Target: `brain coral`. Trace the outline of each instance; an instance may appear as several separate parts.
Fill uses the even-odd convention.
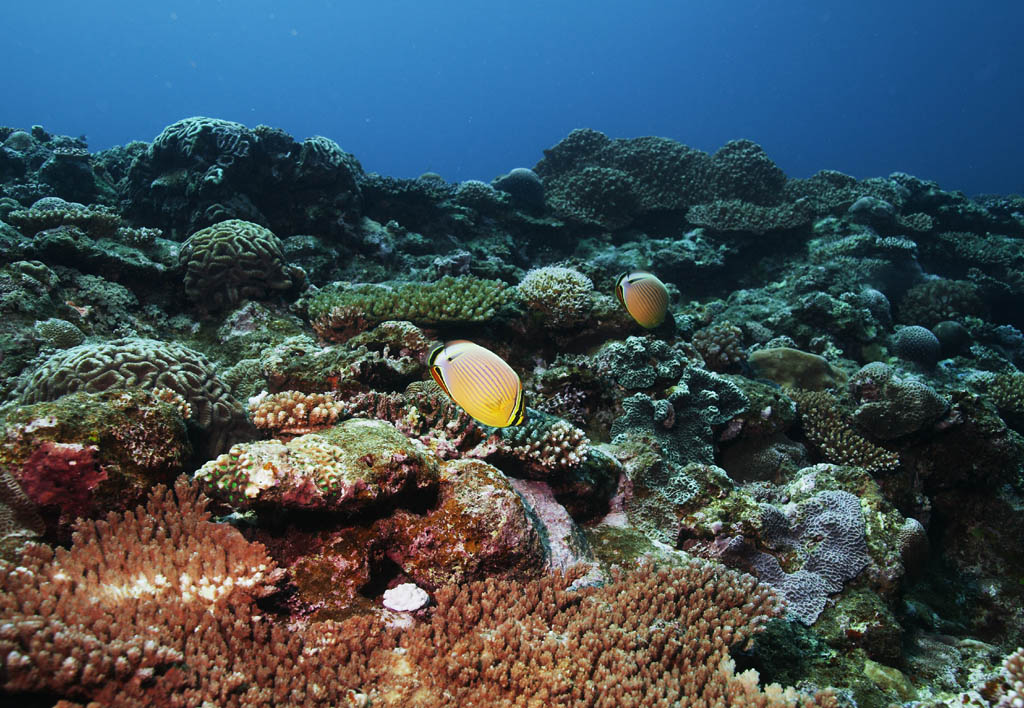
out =
[[[215,308],[231,307],[243,300],[265,298],[271,291],[286,291],[305,283],[305,274],[300,267],[288,265],[283,254],[281,241],[269,230],[257,224],[237,219],[220,222],[196,232],[183,244],[178,261],[185,267],[184,284],[186,294],[193,300]]]
[[[926,367],[933,367],[939,359],[941,354],[941,343],[934,333],[927,328],[917,325],[904,326],[897,331],[892,340],[895,353],[902,359],[914,362]]]
[[[27,377],[21,386],[21,397],[23,404],[54,400],[66,394],[78,391],[95,393],[112,389],[141,388],[147,389],[166,388],[182,396],[190,406],[200,427],[210,436],[210,451],[219,451],[247,425],[245,412],[214,372],[213,366],[202,354],[176,343],[130,337],[97,344],[86,344],[58,351]]]
[[[200,116],[195,116],[180,120],[168,126],[154,139],[151,150],[155,156],[169,158],[175,162],[188,162],[196,160],[219,164],[223,167],[234,163],[237,159],[249,156],[253,139],[248,129],[242,124],[230,121]]]

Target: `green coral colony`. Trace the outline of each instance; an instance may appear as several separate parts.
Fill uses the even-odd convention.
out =
[[[486,182],[447,183],[439,174],[401,180],[368,172],[333,140],[318,136],[299,142],[278,129],[194,116],[169,126],[153,140],[90,154],[82,139],[0,127],[0,475],[0,680],[7,699],[73,705],[457,705],[1010,706],[1024,700],[1024,559],[1020,556],[1024,451],[1024,198],[964,196],[904,173],[860,180],[832,171],[790,180],[755,142],[735,139],[711,155],[664,138],[613,139],[593,130],[574,130],[537,163]]]

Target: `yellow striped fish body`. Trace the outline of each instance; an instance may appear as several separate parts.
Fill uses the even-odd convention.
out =
[[[491,351],[472,342],[464,340],[454,340],[436,348],[428,356],[427,365],[432,377],[450,397],[472,417],[485,425],[496,427],[504,427],[521,424],[524,419],[524,392],[519,376],[505,361]]]
[[[652,274],[644,271],[633,271],[621,275],[617,280],[615,288],[615,295],[634,319],[642,326],[649,329],[656,328],[665,320],[668,304],[668,292],[662,281]]]

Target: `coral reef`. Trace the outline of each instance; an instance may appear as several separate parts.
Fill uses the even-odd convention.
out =
[[[513,169],[492,181],[375,175],[325,135],[298,140],[277,129],[194,115],[168,125],[155,139],[91,153],[84,139],[51,134],[40,126],[0,127],[0,689],[8,702],[71,705],[837,705],[1000,705],[1018,700],[1024,621],[1021,501],[1024,496],[1024,274],[1024,199],[1014,196],[969,197],[901,172],[862,180],[830,170],[791,180],[756,142],[734,139],[710,154],[662,137],[613,138],[588,128],[572,131],[533,166]],[[471,418],[430,379],[425,360],[438,343],[474,340],[508,362],[524,386],[523,424],[492,429]],[[645,331],[613,294],[618,274],[640,270],[656,275],[669,297],[664,323]]]
[[[137,514],[80,524],[74,550],[55,553],[39,545],[25,549],[21,567],[0,566],[4,631],[0,637],[7,690],[47,690],[112,706],[164,703],[177,697],[191,702],[215,701],[224,706],[302,705],[308,700],[386,705],[445,706],[451,699],[505,706],[528,696],[601,705],[724,697],[728,705],[837,705],[827,692],[812,697],[776,686],[759,687],[756,672],[736,672],[728,647],[748,641],[776,611],[775,597],[748,577],[695,561],[673,568],[644,567],[616,574],[604,588],[571,588],[572,574],[523,583],[489,580],[439,589],[427,620],[408,628],[359,619],[289,632],[257,615],[253,601],[271,592],[280,575],[260,545],[247,543],[236,530],[211,523],[194,491],[179,482],[173,494],[161,488]],[[672,671],[678,665],[694,666],[700,674]],[[269,652],[254,651],[264,641],[275,647]],[[57,596],[44,599],[43,586],[51,587]]]

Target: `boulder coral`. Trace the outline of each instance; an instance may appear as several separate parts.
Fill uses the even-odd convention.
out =
[[[180,248],[179,261],[184,270],[184,291],[188,297],[205,308],[218,309],[235,306],[247,299],[262,299],[272,294],[298,290],[305,282],[305,273],[301,268],[289,265],[282,251],[281,241],[269,230],[257,224],[238,219],[231,219],[214,224],[191,235]]]

